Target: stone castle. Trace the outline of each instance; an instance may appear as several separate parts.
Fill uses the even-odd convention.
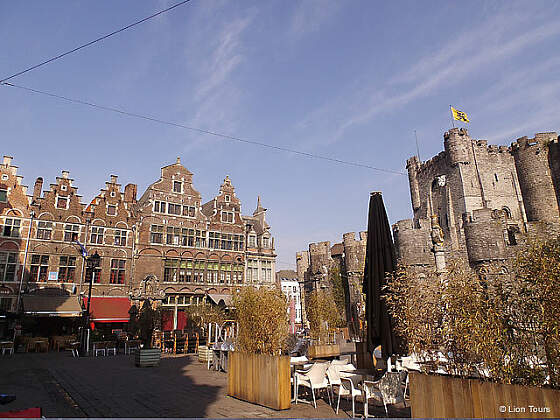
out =
[[[392,226],[398,258],[402,264],[419,268],[435,267],[439,270],[445,270],[445,260],[453,257],[467,260],[472,268],[480,268],[489,263],[504,261],[513,256],[519,247],[530,238],[536,238],[560,234],[560,146],[557,132],[539,133],[531,139],[523,137],[512,143],[510,147],[489,145],[486,140],[471,139],[466,129],[453,128],[444,134],[444,151],[426,162],[420,162],[416,156],[408,159],[407,166],[413,212],[413,219],[402,220]]]
[[[345,316],[347,320],[358,319],[358,315],[362,309],[360,305],[362,301],[361,294],[366,252],[367,232],[359,232],[358,239],[355,232],[344,233],[342,242],[333,245],[328,241],[309,244],[309,251],[296,252],[296,263],[298,280],[307,293],[317,289],[326,289],[330,287],[329,274],[336,270],[340,273],[345,292],[346,304],[346,311]]]

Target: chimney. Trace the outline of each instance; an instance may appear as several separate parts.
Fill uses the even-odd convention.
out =
[[[137,185],[135,184],[128,184],[125,186],[124,193],[124,201],[128,203],[136,203],[137,191]]]
[[[13,157],[4,155],[3,158],[3,164],[7,166],[7,167],[10,166],[12,161]]]
[[[110,175],[110,182],[114,184],[118,183],[117,182],[118,176],[116,175]]]
[[[35,182],[33,194],[33,200],[35,201],[41,197],[42,193],[43,178],[42,177],[38,177]]]

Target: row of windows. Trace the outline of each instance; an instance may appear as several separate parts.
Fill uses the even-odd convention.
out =
[[[190,217],[195,217],[196,213],[196,207],[194,206],[170,203],[164,201],[154,200],[153,211],[156,213],[168,214],[173,215],[180,215]]]
[[[197,260],[166,259],[164,262],[164,282],[188,282],[201,283],[205,282],[218,284],[219,283],[242,283],[244,267],[242,264],[220,263]]]
[[[244,250],[244,235],[230,234],[216,232],[209,232],[207,237],[207,231],[174,227],[167,227],[165,230],[163,225],[151,225],[150,232],[150,242],[154,244],[162,244],[202,248],[206,248],[217,249],[240,251]],[[20,237],[21,219],[6,218],[3,225],[0,225],[0,235],[10,237]],[[53,222],[49,221],[38,221],[36,239],[50,240],[52,236]],[[78,240],[80,231],[80,225],[72,224],[66,224],[64,230],[64,242],[74,242]],[[108,229],[104,227],[92,226],[89,243],[96,244],[104,244],[104,238]],[[114,245],[126,246],[127,238],[127,230],[114,229]],[[248,247],[256,247],[256,235],[248,235]],[[262,241],[262,247],[267,249],[270,245],[270,238],[263,236]]]
[[[240,251],[244,250],[244,236],[240,234],[234,234],[215,232],[208,232],[205,230],[191,229],[175,227],[168,227],[166,228],[162,225],[151,225],[150,230],[150,242],[154,244],[165,244],[169,245],[202,248],[218,249]]]
[[[49,265],[50,255],[31,254],[30,281],[37,282],[47,282],[49,279]],[[57,282],[64,282],[68,283],[75,282],[76,268],[76,256],[59,256],[58,275]],[[125,284],[125,269],[126,261],[119,259],[111,259],[110,277],[109,282],[112,284]],[[95,269],[94,283],[100,283],[101,279],[102,269],[99,267]],[[86,281],[90,280],[91,275],[88,273],[86,276]]]
[[[7,237],[20,237],[21,219],[6,218],[3,225],[0,225],[0,235]],[[50,240],[52,238],[53,222],[49,221],[38,221],[37,226],[36,239]],[[74,242],[78,240],[80,231],[80,225],[72,224],[65,224],[63,239],[66,242]],[[90,236],[89,242],[93,244],[104,244],[104,238],[109,229],[102,227],[98,227],[92,226]],[[127,238],[127,230],[115,229],[113,231],[114,236],[113,245],[126,246]]]

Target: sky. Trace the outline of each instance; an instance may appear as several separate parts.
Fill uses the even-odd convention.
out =
[[[405,160],[416,153],[415,130],[422,160],[426,160],[443,150],[443,133],[451,127],[450,104],[467,113],[471,121],[467,127],[472,137],[507,145],[521,136],[560,130],[560,1],[421,1],[239,0],[192,0],[186,4],[99,43],[13,79],[12,83],[213,132],[398,172],[391,173],[322,160],[248,144],[66,102],[8,86],[0,86],[0,153],[12,156],[31,192],[36,177],[42,176],[47,186],[66,169],[88,203],[115,173],[122,185],[137,183],[140,196],[147,186],[159,178],[161,167],[175,162],[176,156],[194,174],[193,182],[205,202],[216,196],[225,176],[229,175],[242,202],[242,214],[252,214],[259,194],[275,239],[278,269],[295,269],[295,252],[308,249],[308,243],[323,241],[341,242],[343,233],[366,230],[369,194],[381,190],[391,223],[412,217]],[[0,79],[168,7],[178,1],[0,1]]]

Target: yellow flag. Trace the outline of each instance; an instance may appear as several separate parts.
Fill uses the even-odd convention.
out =
[[[466,123],[470,122],[466,113],[462,111],[458,110],[451,106],[452,113],[455,120],[462,121]]]

